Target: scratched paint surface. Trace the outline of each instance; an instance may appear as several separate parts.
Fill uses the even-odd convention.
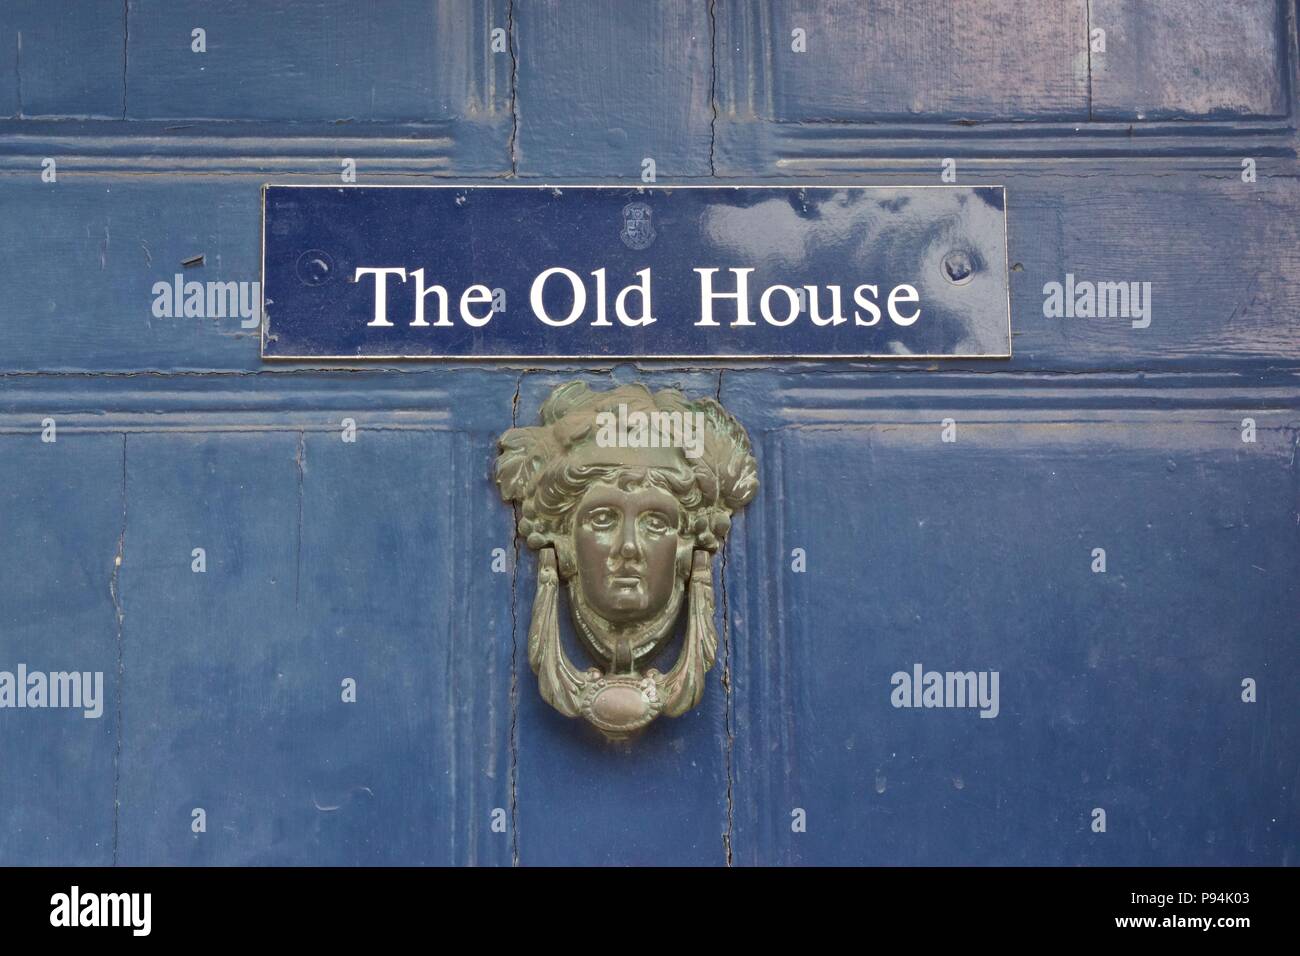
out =
[[[1300,193],[1297,189],[1295,4],[1267,1],[990,3],[986,14],[934,0],[818,4],[726,1],[646,7],[536,0],[392,3],[386,16],[354,28],[344,0],[223,5],[135,0],[119,5],[19,0],[0,10],[0,557],[0,667],[103,672],[103,714],[0,707],[0,864],[805,863],[1294,864],[1299,837],[1300,621]],[[955,159],[957,184],[1006,186],[1013,360],[989,363],[579,363],[263,365],[257,327],[240,314],[158,316],[156,284],[258,281],[261,186],[268,181],[338,184],[353,159],[358,183],[608,183],[636,187],[652,159],[659,183],[939,185],[942,158]],[[551,387],[576,376],[598,387],[635,380],[718,396],[754,436],[762,488],[733,531],[718,577],[719,660],[700,708],[630,744],[609,745],[539,700],[524,649],[535,568],[490,480],[496,435],[534,419]],[[1000,715],[891,707],[891,673],[924,667],[1001,671]],[[1043,286],[1073,280],[1152,283],[1151,320],[1045,317]],[[1107,833],[1090,830],[1095,807],[1107,809]],[[1243,678],[1257,682],[1258,702],[1241,702]]]

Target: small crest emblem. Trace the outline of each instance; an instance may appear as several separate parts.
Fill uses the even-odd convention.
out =
[[[652,209],[644,202],[632,202],[623,207],[623,223],[620,237],[625,245],[634,250],[642,250],[648,248],[654,241],[657,235],[652,224]]]

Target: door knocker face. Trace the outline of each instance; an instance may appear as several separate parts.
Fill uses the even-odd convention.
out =
[[[757,491],[757,469],[745,429],[713,399],[689,400],[675,389],[653,392],[637,384],[597,393],[577,381],[556,388],[541,409],[541,426],[512,428],[501,437],[495,476],[504,499],[519,506],[518,532],[538,555],[538,582],[528,639],[529,661],[544,699],[567,717],[583,716],[609,737],[624,738],[661,715],[679,716],[698,704],[717,649],[711,562],[724,540],[734,516]],[[582,669],[573,664],[561,646],[558,611],[560,583],[566,585],[575,632],[600,666]],[[647,665],[672,636],[684,602],[688,617],[684,646],[667,674]]]

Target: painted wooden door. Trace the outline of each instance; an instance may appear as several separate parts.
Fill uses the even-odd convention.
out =
[[[1296,6],[1289,0],[986,0],[806,0],[615,5],[590,0],[91,2],[12,0],[0,19],[0,554],[0,671],[102,673],[102,695],[88,711],[0,708],[0,864],[769,864],[1294,864],[1300,829],[1300,472],[1300,195],[1296,157]],[[259,357],[256,301],[264,182],[622,182],[635,184],[664,183],[1005,184],[1014,356],[1010,361],[264,365]],[[597,385],[641,381],[719,397],[754,437],[762,489],[731,535],[718,584],[722,648],[702,706],[630,743],[611,744],[541,702],[523,650],[535,569],[491,480],[496,438],[513,423],[532,423],[551,387],[576,377]],[[894,676],[922,670],[999,673],[997,712],[898,705]],[[230,308],[164,306],[188,283],[235,283]]]

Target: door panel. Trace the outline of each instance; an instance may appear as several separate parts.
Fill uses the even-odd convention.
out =
[[[1271,0],[1226,0],[1210,3],[1182,4],[1149,3],[1138,0],[1091,0],[1090,25],[1106,30],[1106,51],[1093,62],[1093,116],[1098,119],[1143,120],[1226,118],[1259,118],[1287,114],[1287,4]]]
[[[507,56],[492,56],[485,41],[492,26],[507,27],[505,2],[456,5],[398,0],[370,13],[342,0],[219,4],[141,0],[130,5],[126,81],[128,116],[135,119],[191,119],[417,123],[464,115],[470,106],[489,113],[505,103],[509,73]],[[194,29],[203,29],[207,53],[194,52]],[[462,94],[469,84],[479,84],[480,97],[469,103]],[[202,57],[202,69],[194,69],[195,57]]]
[[[31,176],[20,181],[13,177],[1,185],[8,214],[0,225],[0,239],[12,252],[0,267],[0,279],[9,290],[9,307],[26,321],[13,322],[2,362],[5,371],[109,371],[255,368],[260,334],[255,323],[250,330],[219,294],[208,309],[207,282],[258,282],[260,269],[257,229],[259,202],[256,188],[211,181],[181,189],[168,181],[126,182],[79,179],[46,185]],[[182,294],[186,283],[198,283],[197,314],[176,314],[177,295],[159,291],[159,283],[174,290],[179,275]],[[182,263],[199,255],[204,263],[195,269]],[[247,287],[243,299],[256,303]],[[34,236],[31,223],[43,223]]]
[[[519,120],[517,167],[522,174],[558,177],[641,177],[645,158],[654,160],[654,175],[672,177],[708,175],[711,126],[710,86],[711,68],[710,11],[705,4],[676,2],[653,5],[626,5],[615,10],[592,4],[542,0],[515,6],[520,66],[516,102]],[[564,122],[529,122],[528,117],[564,117]]]
[[[67,117],[122,118],[124,111],[123,71],[125,8],[112,3],[52,4],[34,0],[13,0],[7,5],[4,42],[0,42],[0,112],[13,117]]]
[[[126,525],[122,579],[123,625],[121,788],[118,861],[124,864],[194,863],[211,864],[270,862],[287,824],[273,808],[290,781],[284,756],[295,750],[292,648],[307,649],[285,620],[294,586],[297,497],[294,435],[130,435],[126,438]],[[191,828],[196,807],[206,812],[206,828],[219,839],[202,839]],[[193,549],[203,548],[206,571],[195,572]]]
[[[107,866],[115,860],[118,771],[121,637],[118,616],[120,582],[116,573],[123,528],[123,436],[54,431],[53,443],[42,443],[38,431],[19,434],[7,426],[0,435],[0,507],[4,511],[0,548],[5,572],[0,577],[0,633],[4,656],[0,668],[13,674],[21,663],[31,671],[102,673],[99,716],[86,717],[86,709],[6,711],[6,730],[0,736],[0,865],[55,864]]]
[[[1300,594],[1293,571],[1300,557],[1293,529],[1297,521],[1297,415],[1259,415],[1258,443],[1241,443],[1241,413],[1224,407],[1142,412],[1148,392],[1101,412],[1050,414],[1034,390],[1024,390],[1013,407],[950,406],[882,407],[869,392],[840,388],[828,397],[806,376],[728,373],[722,398],[749,410],[759,434],[766,494],[738,525],[726,571],[732,645],[735,728],[736,860],[742,862],[1070,865],[1286,864],[1291,861],[1286,789],[1297,768],[1290,733],[1262,735],[1239,699],[1243,677],[1287,689],[1300,677],[1291,652]],[[929,710],[893,706],[891,675],[920,663],[927,671],[1000,671],[1000,713],[988,720],[973,709]],[[1088,830],[1093,808],[1104,807],[1112,823],[1103,840]],[[796,806],[807,811],[808,832],[792,835],[789,816]],[[792,572],[792,549],[806,549],[807,572]],[[943,419],[955,419],[955,442],[943,441]],[[1094,573],[1095,548],[1105,548],[1106,570]]]
[[[754,103],[757,112],[778,121],[975,120],[1030,121],[1087,119],[1088,77],[1086,50],[1087,5],[1085,0],[1066,0],[1048,5],[1022,0],[999,4],[996,10],[977,4],[951,4],[936,0],[859,3],[848,0],[785,3],[729,1],[717,4],[723,48],[733,65],[758,62],[768,79],[765,103]],[[728,77],[742,89],[752,83],[752,68]]]

